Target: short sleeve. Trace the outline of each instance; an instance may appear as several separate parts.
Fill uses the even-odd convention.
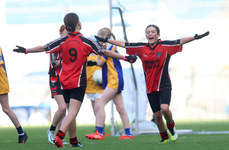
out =
[[[47,53],[60,52],[61,49],[60,48],[61,44],[65,43],[63,42],[69,37],[66,36],[62,36],[64,37],[61,37],[55,40],[50,42],[45,45],[44,44],[44,48]]]
[[[105,49],[98,44],[99,43],[95,41],[90,38],[87,38],[83,36],[80,37],[82,41],[85,45],[87,49],[88,50],[92,53],[93,53],[97,54],[101,56],[101,55],[105,55],[104,54]]]
[[[161,41],[160,44],[167,47],[166,48],[166,49],[169,55],[172,55],[178,52],[181,52],[182,50],[182,46],[180,44],[180,40],[178,39],[179,40],[167,41]]]
[[[125,45],[126,49],[126,53],[130,55],[135,55],[136,53],[139,57],[142,51],[142,48],[145,47],[146,43],[132,43],[126,42]]]

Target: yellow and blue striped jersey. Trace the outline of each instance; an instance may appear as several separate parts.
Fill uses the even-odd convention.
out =
[[[105,62],[103,66],[102,67],[103,86],[104,90],[107,87],[115,89],[119,89],[117,90],[122,91],[124,86],[124,82],[123,77],[122,67],[120,62],[119,59],[115,59],[104,55],[103,56],[99,56],[99,58],[103,60]],[[106,43],[105,45],[105,49],[108,50],[118,53],[116,46],[113,45],[109,43]]]
[[[6,69],[4,61],[4,59],[1,47],[0,48],[0,94],[5,94],[9,92],[9,86],[7,76]]]
[[[87,83],[86,92],[84,93],[103,93],[103,88],[93,81],[93,75],[95,71],[103,69],[101,67],[97,66],[88,66],[86,67]],[[97,61],[97,59],[98,55],[96,55],[92,53],[91,53],[87,59],[88,62],[90,60]]]

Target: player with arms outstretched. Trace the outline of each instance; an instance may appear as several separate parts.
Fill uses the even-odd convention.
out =
[[[80,21],[78,15],[74,13],[67,13],[64,18],[64,23],[68,32],[68,36],[61,37],[49,43],[44,46],[39,46],[28,49],[22,48],[24,47],[16,46],[19,48],[14,49],[15,52],[28,53],[45,51],[49,53],[53,53],[56,52],[60,53],[61,59],[61,65],[62,67],[60,73],[60,80],[63,90],[63,95],[66,103],[70,103],[69,104],[68,114],[64,118],[62,122],[61,126],[55,137],[54,142],[57,147],[64,147],[62,139],[64,139],[66,131],[69,131],[70,143],[72,147],[79,147],[78,144],[79,143],[76,136],[76,123],[75,119],[79,111],[84,98],[86,86],[86,62],[87,58],[90,53],[95,53],[101,55],[105,55],[119,59],[125,60],[131,62],[136,62],[136,56],[126,56],[120,55],[116,53],[105,50],[96,43],[89,39],[84,37],[80,32],[82,26]]]
[[[145,33],[146,39],[149,41],[146,43],[132,43],[121,41],[117,41],[106,38],[96,37],[99,41],[108,42],[115,45],[125,48],[127,53],[132,55],[137,54],[141,59],[146,77],[147,94],[150,105],[153,112],[155,116],[155,120],[160,133],[161,139],[160,143],[169,143],[169,138],[163,119],[163,115],[164,117],[170,134],[171,140],[175,142],[178,137],[175,126],[175,122],[174,122],[171,110],[169,109],[171,98],[171,92],[172,88],[168,70],[169,63],[171,56],[177,53],[182,51],[182,46],[187,43],[196,40],[200,39],[208,35],[209,32],[199,35],[197,34],[194,36],[182,38],[174,41],[162,41],[159,39],[160,35],[160,30],[158,26],[151,24],[146,27]]]

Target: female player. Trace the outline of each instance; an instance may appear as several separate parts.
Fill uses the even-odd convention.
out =
[[[47,132],[48,137],[48,141],[53,144],[54,144],[53,141],[55,137],[55,130],[58,125],[58,130],[60,127],[61,123],[63,119],[66,114],[66,104],[64,100],[63,93],[59,79],[59,74],[61,69],[60,64],[60,57],[59,53],[50,53],[50,60],[49,71],[50,83],[49,81],[52,98],[54,98],[58,105],[58,108],[53,117],[53,119],[50,128]],[[61,37],[63,36],[67,36],[68,33],[65,27],[65,25],[61,25],[60,30],[59,28],[59,33]],[[68,143],[63,140],[64,145],[65,144],[69,144]]]
[[[63,89],[63,95],[66,103],[69,103],[69,107],[68,114],[64,118],[62,122],[61,126],[55,137],[54,142],[57,147],[64,147],[62,139],[64,139],[66,131],[68,130],[70,139],[70,143],[72,147],[78,147],[78,141],[75,135],[76,133],[76,123],[75,119],[79,111],[84,98],[85,91],[86,87],[86,63],[87,58],[90,53],[95,53],[101,55],[105,55],[119,59],[125,60],[131,62],[136,62],[136,56],[125,56],[112,52],[103,49],[96,43],[85,37],[79,32],[82,26],[80,21],[78,15],[74,13],[67,13],[64,18],[64,23],[68,32],[68,36],[61,37],[43,46],[39,46],[28,49],[22,48],[24,47],[16,46],[19,48],[14,49],[15,52],[28,53],[45,51],[49,53],[57,52],[61,54],[61,67],[60,79],[61,85]]]
[[[87,97],[88,98],[90,99],[92,107],[94,114],[94,116],[96,116],[95,111],[95,106],[96,100],[97,102],[100,98],[103,92],[102,84],[101,83],[97,83],[93,80],[93,76],[96,71],[101,71],[102,68],[99,66],[88,66],[88,64],[86,68],[87,76],[87,85],[85,93],[86,93]],[[93,62],[97,61],[97,59],[98,55],[96,55],[92,53],[93,54],[90,54],[87,60],[87,62],[93,61]],[[109,134],[106,134],[104,131],[104,135],[109,136]]]
[[[182,45],[183,45],[194,40],[200,39],[209,34],[209,31],[201,35],[196,34],[195,36],[188,37],[182,38],[178,40],[172,41],[162,41],[159,39],[160,35],[160,29],[155,25],[151,24],[146,27],[145,34],[148,43],[132,43],[121,41],[117,41],[106,38],[96,37],[99,41],[106,42],[125,48],[128,54],[137,54],[141,59],[146,77],[147,94],[150,105],[153,112],[155,116],[155,120],[158,128],[160,132],[161,139],[160,143],[168,143],[168,134],[162,117],[164,116],[170,134],[171,140],[175,142],[179,136],[176,131],[175,124],[173,119],[171,110],[169,108],[170,103],[171,99],[171,83],[168,71],[168,68],[170,57],[174,54],[182,51]]]
[[[131,134],[129,119],[124,107],[121,91],[123,90],[124,83],[123,78],[122,68],[119,60],[118,59],[114,59],[106,56],[101,56],[100,58],[99,56],[97,63],[94,63],[95,64],[99,64],[97,65],[102,66],[102,70],[103,84],[104,91],[100,99],[95,103],[96,121],[96,129],[95,133],[87,135],[85,136],[90,139],[94,139],[103,140],[105,135],[103,134],[105,119],[105,106],[112,98],[116,106],[116,108],[119,113],[123,123],[125,130],[125,134],[119,138],[122,139],[133,139],[134,137],[132,133]],[[102,38],[111,38],[112,34],[114,38],[114,36],[108,28],[103,28],[99,30],[97,35]],[[100,42],[100,44],[104,46],[106,50],[112,51],[118,53],[118,52],[115,46],[111,44],[107,43]],[[92,64],[93,66],[93,62],[91,62],[87,64]]]
[[[9,85],[7,77],[6,69],[3,55],[1,47],[0,48],[0,103],[2,107],[3,112],[6,113],[14,125],[18,133],[18,143],[24,143],[26,142],[28,137],[25,131],[23,131],[23,130],[16,115],[12,110],[9,105],[9,100],[8,96],[9,90]]]
[[[93,75],[97,70],[101,70],[102,68],[98,66],[88,66],[86,67],[87,77],[87,85],[85,93],[87,94],[87,99],[88,97],[91,101],[91,103],[93,110],[95,116],[95,103],[101,96],[103,92],[103,90],[102,85],[100,85],[97,83],[93,81]],[[88,61],[97,61],[97,59],[98,55],[96,55],[92,53],[93,54],[90,54],[87,60]]]

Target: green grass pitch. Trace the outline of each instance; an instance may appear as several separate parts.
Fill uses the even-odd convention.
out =
[[[229,150],[229,134],[180,134],[178,139],[175,144],[171,142],[167,144],[159,144],[160,138],[158,134],[146,135],[136,135],[134,140],[121,140],[116,136],[110,136],[105,138],[105,140],[89,140],[85,138],[85,134],[90,134],[94,129],[93,125],[82,126],[82,125],[77,127],[77,132],[78,140],[83,144],[84,148],[78,148],[76,149],[95,150]],[[27,133],[29,137],[26,144],[17,144],[17,134],[15,128],[11,127],[0,127],[0,150],[48,150],[57,149],[56,146],[49,143],[47,137],[47,132],[48,126],[43,126],[35,127],[25,126],[24,129]],[[196,122],[176,122],[176,129],[191,129],[195,132],[202,131],[229,131],[229,121],[200,121]],[[72,149],[69,144],[65,145],[65,149]],[[68,135],[67,134],[64,140],[69,141]],[[107,124],[106,132],[109,133],[109,129]]]

